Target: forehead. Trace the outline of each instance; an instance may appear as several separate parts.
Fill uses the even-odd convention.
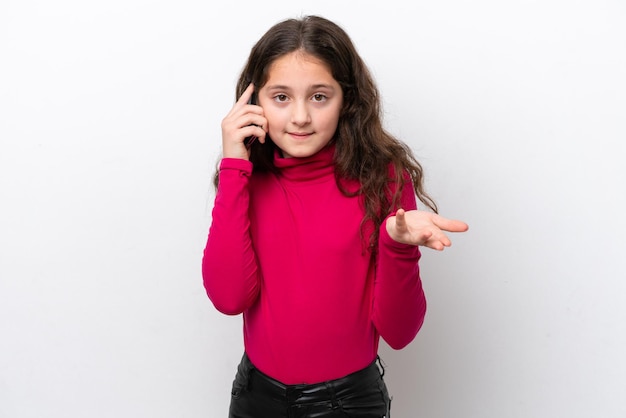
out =
[[[279,80],[292,80],[294,81],[304,79],[313,80],[317,79],[319,81],[323,80],[327,82],[334,79],[329,67],[325,62],[310,54],[300,51],[295,51],[280,57],[273,62],[269,67],[267,83],[270,84]]]

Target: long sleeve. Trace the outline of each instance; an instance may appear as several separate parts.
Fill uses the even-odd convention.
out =
[[[212,221],[202,262],[202,270],[204,285],[208,295],[218,311],[234,316],[249,308],[258,296],[259,288],[255,255],[250,236],[249,205],[249,195],[248,186],[253,164],[246,160],[225,158],[220,162],[219,175],[219,184],[212,213]]]
[[[384,221],[380,229],[374,297],[373,320],[376,328],[383,339],[394,349],[401,349],[410,343],[416,336],[423,323],[426,311],[426,301],[419,272],[419,260],[421,255],[418,247],[395,242],[387,233]],[[410,185],[403,189],[401,207],[406,210],[416,209],[416,200]]]

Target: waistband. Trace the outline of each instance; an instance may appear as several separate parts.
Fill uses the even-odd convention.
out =
[[[242,364],[248,373],[249,379],[248,384],[251,390],[267,395],[274,399],[278,399],[291,403],[311,403],[329,400],[333,401],[337,398],[343,398],[352,394],[358,394],[363,389],[382,379],[384,369],[379,357],[365,368],[341,378],[320,383],[287,385],[259,371],[251,362],[246,354],[243,355]]]

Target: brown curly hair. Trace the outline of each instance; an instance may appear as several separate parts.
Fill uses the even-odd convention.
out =
[[[371,74],[345,31],[332,21],[319,16],[305,16],[297,19],[288,19],[276,24],[267,31],[253,47],[237,83],[236,98],[240,97],[251,82],[259,89],[267,82],[271,65],[276,59],[295,51],[300,51],[318,58],[328,66],[334,78],[342,88],[344,101],[336,132],[333,141],[336,145],[334,159],[337,185],[345,196],[363,196],[365,216],[361,224],[363,228],[368,221],[373,223],[374,228],[368,245],[374,250],[378,239],[378,230],[387,215],[399,205],[400,197],[408,175],[417,198],[434,213],[438,211],[436,203],[424,190],[423,169],[410,148],[383,128],[380,95]],[[253,171],[276,171],[272,160],[276,146],[268,136],[265,144],[253,142],[250,152],[250,160],[253,164]],[[343,180],[356,180],[360,186],[356,192],[347,190],[343,185]],[[213,181],[217,188],[218,172]]]

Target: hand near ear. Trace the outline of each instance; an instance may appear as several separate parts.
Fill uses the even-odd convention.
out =
[[[451,241],[444,232],[464,232],[468,230],[468,225],[461,221],[448,219],[436,214],[429,212],[417,210],[404,211],[403,209],[399,209],[394,216],[389,217],[386,222],[386,228],[388,233],[393,240],[402,243],[419,246],[425,246],[440,251],[451,245]]]
[[[249,137],[256,137],[261,143],[265,143],[267,122],[262,107],[248,103],[254,92],[254,85],[250,84],[223,120],[221,124],[222,130],[222,149],[223,157],[228,158],[234,158],[249,159],[250,152],[245,143],[245,139]]]

